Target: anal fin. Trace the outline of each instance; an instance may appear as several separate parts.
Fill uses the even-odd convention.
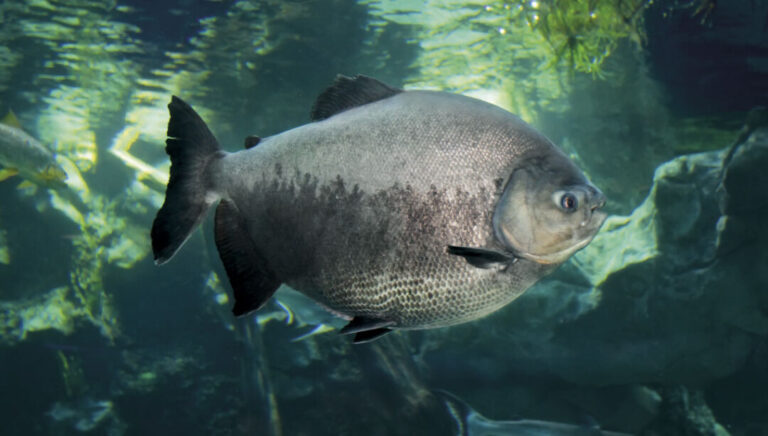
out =
[[[344,327],[340,330],[339,334],[355,334],[353,341],[353,343],[362,343],[369,342],[391,331],[390,327],[394,325],[394,321],[362,316],[356,316]]]
[[[230,201],[222,200],[217,207],[215,218],[215,239],[218,251],[233,290],[235,302],[233,309],[234,315],[239,316],[255,311],[265,304],[281,284],[280,280],[276,276],[270,269],[266,260],[257,248],[248,234],[245,223],[236,206]]]

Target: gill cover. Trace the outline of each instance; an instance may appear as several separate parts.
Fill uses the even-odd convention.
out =
[[[578,169],[563,155],[558,153],[549,158],[530,159],[513,171],[509,178],[494,212],[493,224],[496,237],[516,256],[544,264],[555,264],[563,262],[575,252],[589,244],[607,215],[598,209],[604,205],[606,199],[599,190],[590,184]]]

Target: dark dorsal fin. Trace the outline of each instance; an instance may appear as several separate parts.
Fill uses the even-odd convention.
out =
[[[262,139],[258,136],[254,135],[250,135],[245,138],[244,143],[244,148],[249,149],[259,144],[261,140]]]
[[[392,87],[368,76],[360,75],[353,77],[338,75],[333,84],[318,97],[311,111],[311,120],[316,121],[323,120],[346,110],[390,97],[404,91]]]

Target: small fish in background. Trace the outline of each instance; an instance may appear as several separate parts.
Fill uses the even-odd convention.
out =
[[[468,404],[452,393],[442,390],[435,390],[434,393],[443,400],[449,413],[456,423],[458,436],[632,436],[631,434],[601,430],[595,422],[585,425],[581,425],[539,420],[523,419],[496,421],[485,417],[475,410]]]
[[[298,342],[317,335],[341,329],[346,321],[332,313],[307,296],[283,284],[275,293],[272,299],[272,304],[268,311],[266,307],[256,314],[254,321],[263,327],[273,321],[277,321],[295,329],[304,330],[304,332],[293,338],[291,342]]]
[[[435,91],[403,91],[366,76],[341,77],[319,97],[312,110],[313,122],[270,137],[249,136],[242,151],[226,154],[199,115],[179,97],[172,97],[166,149],[172,164],[164,202],[150,230],[155,262],[162,265],[174,255],[216,202],[215,243],[234,292],[234,315],[243,315],[261,308],[283,283],[307,295],[349,322],[340,332],[354,335],[354,343],[369,342],[394,329],[426,329],[453,325],[484,317],[509,303],[591,241],[607,215],[600,210],[606,198],[554,144],[514,115],[494,105],[465,96]]]
[[[300,329],[308,329],[306,332],[292,339],[292,342],[297,342],[319,334],[330,332],[344,327],[344,320],[323,307],[313,300],[301,293],[287,286],[283,285],[276,292],[274,296],[275,301],[286,313],[285,323]]]
[[[56,402],[46,414],[55,422],[63,424],[69,428],[81,432],[90,432],[97,429],[103,430],[103,434],[109,434],[106,429],[120,423],[115,413],[114,406],[112,400],[96,400],[89,398],[83,398],[76,401],[66,402]]]
[[[0,122],[0,167],[0,182],[13,176],[18,175],[28,182],[48,188],[62,188],[66,187],[67,174],[57,162],[53,154],[37,140],[24,131],[15,115],[10,111]],[[26,188],[23,183],[20,188]]]

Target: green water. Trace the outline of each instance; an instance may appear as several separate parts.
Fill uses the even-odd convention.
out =
[[[0,435],[150,434],[257,435],[567,434],[607,431],[646,435],[768,435],[768,378],[768,255],[762,215],[768,208],[766,115],[754,110],[768,98],[768,1],[593,0],[487,1],[462,0],[116,1],[4,0],[0,5],[0,113],[14,112],[22,129],[47,147],[68,176],[65,188],[50,189],[17,175],[0,182]],[[176,94],[193,105],[228,152],[240,150],[247,136],[265,137],[307,123],[313,102],[338,74],[364,74],[403,89],[441,90],[483,99],[516,114],[555,142],[608,197],[609,218],[595,241],[513,303],[486,318],[452,328],[395,332],[371,344],[354,345],[337,331],[346,323],[298,294],[283,290],[255,315],[233,318],[231,289],[217,254],[210,216],[169,265],[153,265],[149,229],[164,198],[170,163],[164,150],[170,97]],[[537,433],[525,433],[521,419],[532,420]],[[0,161],[0,171],[20,163]]]

